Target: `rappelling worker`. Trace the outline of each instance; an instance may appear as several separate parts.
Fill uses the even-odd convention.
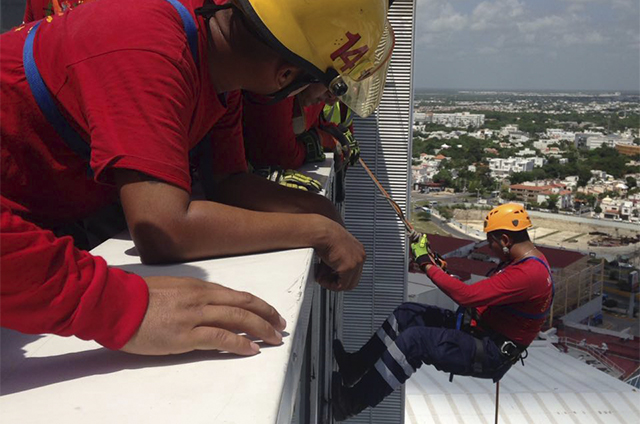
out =
[[[433,253],[429,251],[425,235],[411,245],[414,259],[438,287],[466,310],[457,312],[428,305],[408,302],[398,307],[382,325],[375,335],[357,352],[347,353],[338,339],[334,343],[334,352],[339,368],[332,381],[332,404],[335,420],[340,421],[357,414],[369,406],[374,407],[401,385],[424,363],[432,365],[438,370],[452,374],[499,380],[519,358],[539,332],[550,310],[554,293],[552,277],[546,258],[530,240],[527,231],[532,224],[524,208],[517,204],[505,204],[490,210],[483,223],[489,247],[503,261],[488,278],[469,285],[451,276],[434,264]]]
[[[95,340],[109,348],[149,354],[176,353],[196,349],[223,349],[242,354],[257,354],[257,345],[234,331],[247,333],[276,345],[282,339],[273,332],[285,328],[276,311],[244,296],[210,289],[172,277],[145,278],[106,266],[105,260],[75,248],[67,237],[56,237],[48,229],[83,217],[119,197],[137,251],[144,263],[162,263],[300,247],[313,247],[323,262],[316,276],[319,283],[333,290],[347,290],[357,286],[365,257],[363,246],[343,228],[331,203],[301,190],[291,190],[247,173],[241,131],[241,89],[280,100],[318,82],[357,113],[370,114],[379,102],[390,51],[386,0],[328,0],[320,2],[245,0],[206,2],[199,0],[100,0],[12,29],[2,35],[0,80],[1,162],[2,326],[30,333],[48,332]],[[191,200],[189,151],[204,138],[211,146],[216,201]],[[218,319],[205,313],[222,305],[251,312]]]

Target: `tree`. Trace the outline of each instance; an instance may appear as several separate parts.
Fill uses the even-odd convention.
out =
[[[452,176],[451,172],[447,169],[441,169],[434,175],[433,180],[435,182],[441,183],[446,187],[447,187],[451,186],[452,180]]]
[[[629,189],[636,187],[637,187],[637,181],[634,177],[630,176],[629,176],[627,177],[626,178],[627,185]]]
[[[546,208],[555,211],[559,210],[558,209],[557,203],[558,203],[560,196],[557,194],[550,194],[546,202]]]
[[[453,219],[453,214],[451,210],[450,209],[445,207],[440,207],[442,208],[438,208],[438,210],[440,214],[445,220],[450,220],[452,217]]]
[[[592,176],[589,168],[587,167],[580,167],[578,170],[578,184],[577,182],[578,187],[585,187]]]

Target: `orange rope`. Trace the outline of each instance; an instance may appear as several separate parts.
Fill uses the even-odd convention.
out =
[[[400,207],[390,196],[361,157],[360,156],[359,162],[363,167],[380,192],[387,200],[398,216],[404,224],[407,231],[411,233],[415,229],[412,225],[405,217]]]

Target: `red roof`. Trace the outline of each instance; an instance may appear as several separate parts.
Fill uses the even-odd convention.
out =
[[[447,157],[443,156],[445,155],[439,154],[433,158],[439,160],[447,159]]]
[[[433,234],[429,234],[428,238],[432,249],[442,255],[452,252],[460,248],[471,244],[475,244],[475,241],[471,240],[463,239],[452,237]]]
[[[446,258],[449,272],[453,274],[460,275],[460,273],[467,273],[480,276],[486,276],[490,270],[496,267],[496,263],[464,258],[452,257],[450,258]]]
[[[579,252],[540,246],[535,246],[544,254],[551,268],[562,269],[568,266],[586,256]],[[484,254],[490,257],[497,258],[497,257],[489,247],[490,246],[486,245],[474,251],[478,253]]]

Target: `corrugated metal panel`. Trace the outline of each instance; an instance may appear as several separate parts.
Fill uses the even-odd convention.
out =
[[[348,350],[355,350],[364,344],[383,321],[405,298],[407,275],[407,259],[405,231],[385,199],[378,194],[375,187],[361,167],[351,167],[347,174],[347,197],[345,203],[345,220],[347,227],[364,245],[368,256],[359,286],[344,296],[342,337]],[[412,73],[415,0],[396,0],[388,16],[395,32],[396,43],[381,104],[376,113],[366,119],[355,118],[355,135],[361,146],[362,157],[395,201],[406,211],[409,193],[409,179],[412,124]],[[399,390],[373,410],[370,409],[348,422],[359,423],[402,423],[404,419],[404,395]]]
[[[550,346],[531,346],[524,367],[517,363],[500,382],[499,419],[501,423],[630,423],[640,423],[640,391]],[[491,381],[457,376],[449,383],[447,374],[436,370],[425,364],[406,384],[406,424],[439,423],[494,423],[495,399],[495,386]]]

